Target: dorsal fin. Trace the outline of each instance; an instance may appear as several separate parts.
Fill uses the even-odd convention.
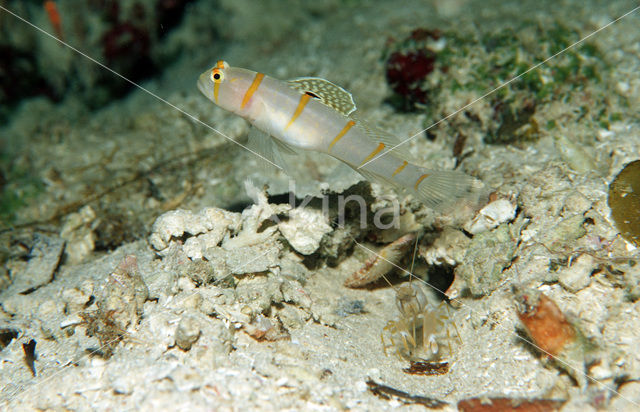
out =
[[[303,77],[290,80],[288,82],[291,87],[303,93],[309,94],[312,97],[317,99],[328,107],[330,107],[344,115],[347,116],[356,110],[356,106],[351,94],[341,87],[334,84],[325,79],[312,77]]]

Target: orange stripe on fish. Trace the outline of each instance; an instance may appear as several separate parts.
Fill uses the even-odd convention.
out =
[[[218,103],[218,99],[219,93],[220,83],[214,83],[214,96],[216,104]]]
[[[62,24],[60,15],[55,1],[51,0],[46,0],[44,3],[44,7],[47,13],[48,18],[50,21],[53,27],[57,37],[62,40],[64,39],[62,29]]]
[[[418,187],[423,180],[429,176],[431,175],[429,174],[422,174],[417,180],[414,186],[414,187],[417,191]]]
[[[361,164],[361,165],[368,162],[369,161],[374,157],[381,151],[384,149],[385,145],[384,143],[379,143],[379,144],[376,149],[373,150]]]
[[[217,105],[219,102],[218,100],[220,85],[224,77],[222,70],[225,68],[225,63],[223,60],[219,60],[214,68],[212,68],[211,74],[211,78],[214,83],[214,99]]]
[[[263,79],[265,75],[262,73],[256,73],[256,74],[252,83],[246,92],[242,100],[241,107],[242,108],[244,108],[258,88]]]
[[[328,153],[336,143],[355,125],[355,121],[351,120],[347,122],[347,123],[344,127],[333,140],[330,144],[328,148]]]
[[[307,94],[303,94],[301,97],[297,107],[292,117],[288,123],[283,130],[287,130],[300,114],[301,114],[309,100],[311,99],[311,96]]]
[[[399,173],[406,167],[408,163],[407,161],[403,161],[402,165],[400,166],[393,172],[392,177],[396,176]]]

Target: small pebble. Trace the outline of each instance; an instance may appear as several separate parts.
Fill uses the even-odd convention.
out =
[[[187,352],[198,339],[200,335],[201,331],[200,326],[198,320],[194,317],[189,315],[185,315],[180,321],[176,330],[175,337],[175,341],[178,346]]]

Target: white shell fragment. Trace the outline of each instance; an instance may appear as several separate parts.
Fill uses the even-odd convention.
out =
[[[576,259],[570,266],[560,271],[558,278],[559,283],[567,290],[572,292],[576,292],[583,289],[589,285],[591,274],[596,265],[594,258],[588,254],[583,254]]]
[[[517,206],[506,199],[500,199],[490,203],[480,210],[476,216],[463,228],[472,234],[478,234],[494,228],[503,223],[514,219]]]
[[[321,211],[307,208],[292,209],[288,214],[289,219],[278,224],[278,229],[285,238],[296,251],[304,255],[309,255],[315,252],[320,245],[320,241],[324,235],[332,231],[331,227],[328,223],[326,218]]]

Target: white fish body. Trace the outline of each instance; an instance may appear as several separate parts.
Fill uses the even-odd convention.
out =
[[[274,143],[271,153],[264,153],[269,160],[277,162],[281,160],[277,155],[279,148],[290,152],[293,148],[326,153],[349,165],[369,180],[380,181],[404,188],[413,193],[428,207],[441,210],[460,199],[469,199],[477,187],[478,182],[468,175],[455,171],[429,170],[410,163],[399,155],[396,150],[386,153],[398,142],[396,138],[380,131],[370,129],[363,123],[353,118],[352,114],[356,108],[351,95],[343,89],[323,79],[315,78],[305,78],[283,81],[246,69],[231,67],[224,61],[218,61],[217,65],[201,74],[198,83],[199,90],[209,99],[219,106],[244,118],[267,135],[258,137],[266,140],[260,145]]]

